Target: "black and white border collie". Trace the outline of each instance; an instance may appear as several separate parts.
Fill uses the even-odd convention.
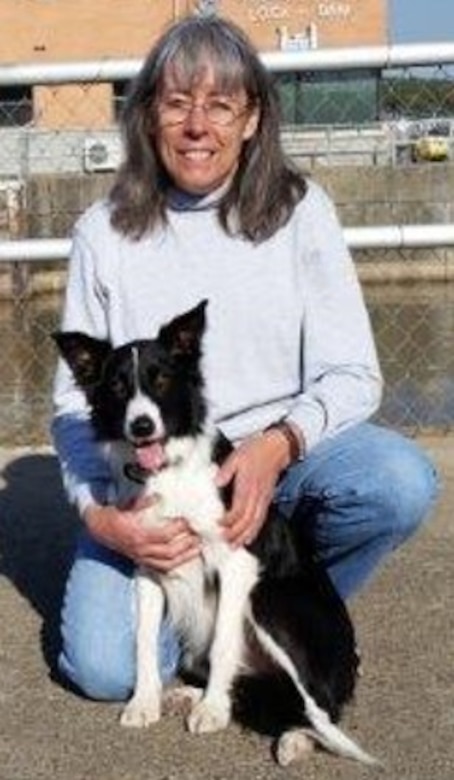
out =
[[[138,340],[117,348],[79,332],[60,332],[53,337],[89,402],[94,430],[112,465],[119,488],[118,501],[125,502],[135,496],[155,496],[157,500],[146,510],[145,523],[153,525],[172,517],[184,517],[201,540],[201,556],[165,574],[140,567],[137,572],[138,625],[136,683],[134,693],[121,715],[122,725],[143,727],[159,720],[165,698],[190,708],[186,724],[192,733],[214,732],[227,726],[233,714],[253,723],[255,715],[277,739],[276,756],[282,766],[306,755],[316,742],[332,752],[369,764],[375,761],[337,726],[343,706],[352,697],[358,669],[353,628],[345,607],[322,568],[273,507],[259,536],[249,548],[233,549],[224,541],[220,524],[226,505],[215,483],[217,451],[225,450],[215,432],[208,427],[202,368],[202,339],[205,328],[205,300],[163,326],[154,340]],[[158,630],[165,611],[178,631],[184,651],[183,669],[193,675],[207,674],[202,687],[182,686],[163,695],[157,660]]]

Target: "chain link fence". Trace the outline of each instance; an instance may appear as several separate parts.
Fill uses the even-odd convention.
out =
[[[275,73],[282,105],[282,139],[289,156],[324,185],[336,201],[344,226],[453,224],[454,217],[454,46],[450,62],[398,66],[308,67]],[[128,85],[125,73],[109,78],[52,83],[23,76],[8,84],[0,66],[0,242],[67,237],[77,216],[94,200],[107,193],[122,156],[117,120]],[[378,417],[381,422],[413,431],[452,431],[454,418],[453,322],[454,318],[454,248],[448,245],[415,248],[353,250],[370,312],[386,382],[384,401]],[[26,254],[20,261],[0,263],[0,348],[2,355],[0,394],[0,444],[47,442],[51,389],[56,357],[50,334],[59,324],[67,262],[50,259],[28,262]]]
[[[386,383],[383,403],[377,419],[381,422],[404,429],[412,434],[427,431],[445,432],[452,431],[454,418],[454,359],[453,352],[454,314],[454,283],[422,281],[374,283],[367,272],[363,286],[373,326]],[[46,275],[51,272],[55,286],[64,285],[66,262],[52,263],[52,271],[41,270],[41,291],[37,275],[35,282],[37,292],[31,297],[23,278],[25,263],[16,264],[18,276],[14,297],[0,302],[0,349],[2,356],[0,395],[0,445],[43,443],[48,440],[48,425],[50,417],[50,395],[57,354],[49,334],[59,325],[62,299],[61,292],[50,292]],[[399,263],[443,264],[442,251],[413,250],[409,252],[381,251],[354,253],[358,263],[360,275],[364,277],[363,264],[374,268],[375,262]]]

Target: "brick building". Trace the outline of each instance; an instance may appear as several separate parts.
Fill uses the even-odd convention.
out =
[[[0,7],[0,59],[3,63],[16,62],[83,60],[103,57],[118,58],[142,56],[164,25],[197,9],[213,10],[224,16],[232,18],[247,31],[259,49],[268,50],[280,48],[282,40],[291,36],[305,38],[310,25],[314,28],[319,46],[353,46],[385,43],[386,34],[386,0],[127,0],[67,0],[63,3],[56,0],[2,0]]]
[[[2,0],[0,7],[0,64],[32,62],[55,62],[112,58],[141,58],[164,26],[173,20],[195,11],[211,11],[233,19],[245,29],[260,50],[336,46],[374,45],[386,42],[386,0],[127,0],[67,0],[63,3],[56,0]],[[16,120],[10,119],[12,112],[4,111],[0,123],[20,124],[22,120],[32,120],[36,127],[107,127],[114,120],[116,87],[121,95],[121,85],[98,84],[94,85],[39,86],[28,89],[11,87],[0,89],[0,104],[19,100],[22,110],[15,113]]]

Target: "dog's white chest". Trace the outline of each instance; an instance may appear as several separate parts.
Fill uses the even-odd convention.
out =
[[[195,532],[205,539],[219,538],[219,523],[224,513],[224,509],[215,482],[217,467],[209,459],[208,444],[202,437],[195,445],[193,441],[179,440],[175,443],[169,442],[171,465],[148,479],[145,488],[146,494],[156,496],[157,501],[144,521],[151,524],[174,517],[185,517]]]

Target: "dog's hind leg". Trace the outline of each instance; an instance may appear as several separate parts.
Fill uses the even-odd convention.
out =
[[[342,756],[353,759],[368,765],[376,765],[378,762],[345,734],[341,730],[330,718],[326,711],[321,708],[306,688],[293,661],[285,650],[277,643],[273,637],[250,616],[250,623],[262,648],[279,667],[288,674],[300,696],[304,707],[304,715],[312,726],[304,729],[305,734],[311,737],[329,751]]]
[[[193,709],[187,721],[188,728],[193,733],[213,732],[225,728],[230,721],[232,708],[231,691],[232,683],[240,668],[245,648],[245,612],[250,593],[257,580],[258,572],[258,561],[242,548],[227,555],[218,570],[220,582],[220,593],[213,641],[210,653],[210,669],[208,683],[203,698]]]
[[[158,636],[164,608],[164,595],[161,587],[145,573],[139,571],[136,577],[137,616],[136,682],[133,696],[123,710],[120,720],[122,726],[141,728],[145,727],[159,720],[161,712],[161,693],[162,687],[158,665]]]

